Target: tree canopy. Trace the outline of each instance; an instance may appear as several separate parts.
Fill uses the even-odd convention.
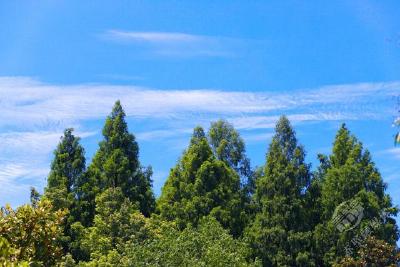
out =
[[[241,210],[240,181],[238,174],[223,161],[216,159],[213,153],[202,128],[197,126],[194,131],[188,149],[183,153],[182,157],[176,166],[172,169],[162,190],[162,193],[158,201],[158,209],[162,217],[168,220],[175,220],[181,229],[189,225],[197,226],[198,222],[203,216],[212,215],[225,227],[231,230],[233,234],[238,235],[241,231],[243,226],[242,222],[244,214]]]
[[[257,206],[257,212],[254,220],[248,228],[246,233],[250,240],[251,245],[254,251],[254,255],[262,259],[264,265],[269,266],[297,266],[311,261],[309,250],[311,233],[307,231],[305,204],[305,196],[304,192],[310,181],[310,166],[304,162],[305,153],[302,147],[298,145],[295,133],[286,117],[281,117],[276,125],[275,134],[269,147],[266,159],[266,164],[264,170],[264,175],[257,180],[256,191],[254,197]]]
[[[338,129],[330,155],[317,154],[320,165],[313,170],[306,160],[306,153],[287,117],[283,116],[277,121],[274,135],[268,147],[264,165],[253,168],[246,154],[245,143],[233,125],[224,120],[213,122],[206,134],[202,127],[195,127],[187,148],[169,172],[160,195],[156,201],[152,188],[152,167],[143,167],[139,159],[139,146],[133,134],[129,132],[125,112],[117,100],[103,127],[103,140],[88,167],[79,137],[75,136],[72,129],[66,129],[55,150],[44,194],[40,195],[35,188],[31,188],[31,203],[13,209],[8,204],[0,210],[0,266],[240,266],[398,266],[400,259],[397,243],[400,234],[395,219],[398,212],[386,190],[386,186],[369,152],[344,124]]]
[[[111,187],[120,187],[124,195],[131,201],[136,203],[143,214],[149,216],[155,208],[155,201],[151,186],[152,183],[151,178],[152,173],[151,169],[144,169],[139,162],[139,148],[134,135],[129,133],[127,124],[125,120],[125,113],[119,101],[117,101],[114,106],[111,113],[107,118],[103,130],[103,134],[104,140],[100,142],[99,149],[96,153],[91,164],[88,169],[88,175],[94,177],[99,191],[103,191]]]

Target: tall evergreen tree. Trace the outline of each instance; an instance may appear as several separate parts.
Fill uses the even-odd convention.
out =
[[[254,222],[247,229],[246,234],[254,251],[255,255],[261,259],[264,266],[312,266],[311,255],[307,251],[310,247],[310,234],[305,223],[306,216],[304,208],[305,196],[304,192],[310,181],[309,165],[304,162],[305,154],[304,149],[298,145],[294,130],[292,128],[287,118],[283,116],[279,120],[276,125],[275,134],[269,147],[266,159],[266,163],[263,176],[258,179],[256,184],[255,201],[258,205],[258,210]]]
[[[234,128],[232,124],[224,120],[219,120],[215,122],[212,122],[209,130],[208,134],[210,145],[217,159],[225,162],[229,166],[235,170],[243,179],[250,179],[252,175],[249,158],[246,155],[246,150],[244,140],[240,136],[239,132]],[[242,181],[246,183],[251,181]]]
[[[250,159],[247,157],[245,143],[237,130],[230,123],[221,119],[211,123],[208,133],[208,139],[215,157],[225,163],[239,175],[241,180],[241,189],[242,205],[247,215],[245,224],[247,225],[248,221],[252,220],[254,212],[254,204],[252,201],[251,197],[255,190],[255,181],[260,175],[260,170],[252,171],[250,164]]]
[[[312,178],[310,184],[307,189],[305,196],[305,201],[306,219],[305,223],[307,223],[309,229],[312,229],[321,222],[322,218],[323,211],[322,206],[322,201],[321,197],[323,184],[326,173],[329,166],[329,160],[325,155],[320,154],[319,153],[317,157],[321,165],[312,174]]]
[[[240,179],[234,170],[230,168],[222,161],[215,158],[202,128],[198,127],[194,130],[189,147],[184,153],[177,165],[172,169],[168,178],[162,190],[162,193],[158,201],[158,209],[162,217],[171,220],[175,220],[179,227],[183,228],[190,224],[196,226],[203,216],[212,215],[226,228],[230,229],[234,235],[240,234],[243,226],[243,219],[245,215],[241,208],[240,183]]]
[[[68,214],[63,224],[64,228],[64,234],[60,239],[65,251],[70,251],[70,245],[73,240],[71,232],[71,225],[76,222],[82,220],[82,213],[85,212],[78,198],[78,193],[81,189],[79,185],[80,181],[82,180],[85,169],[85,163],[84,150],[79,142],[79,138],[73,135],[73,129],[69,128],[64,131],[64,134],[54,152],[54,158],[51,165],[51,169],[48,178],[48,184],[45,190],[44,197],[51,201],[53,210],[68,210]]]
[[[155,208],[155,201],[151,186],[152,183],[151,178],[152,172],[150,168],[144,169],[141,165],[138,158],[139,150],[138,145],[133,134],[130,134],[125,119],[125,113],[119,101],[117,101],[114,106],[111,113],[107,118],[103,131],[104,140],[99,145],[99,149],[95,155],[93,161],[88,170],[88,175],[96,180],[99,191],[103,191],[109,188],[113,188],[120,187],[124,195],[138,206],[140,210],[145,216],[149,216]]]
[[[375,218],[380,220],[380,225],[374,230],[374,234],[377,238],[394,245],[398,237],[396,222],[393,218],[397,213],[397,209],[392,205],[390,197],[385,192],[386,186],[374,164],[371,159],[370,153],[364,149],[361,143],[351,134],[344,124],[343,124],[339,130],[334,141],[332,153],[329,158],[326,166],[321,189],[321,222],[315,229],[316,250],[319,257],[318,261],[320,265],[330,265],[344,256],[346,246],[351,245],[351,240],[364,229],[368,223]],[[337,227],[337,223],[333,217],[339,209],[348,208],[351,203],[358,203],[362,209],[361,221],[358,227],[344,231]],[[381,219],[382,212],[386,212],[389,217]]]
[[[49,176],[47,182],[47,187],[45,190],[45,197],[51,201],[55,210],[63,209],[67,209],[71,210],[74,204],[76,188],[77,190],[76,184],[81,177],[85,170],[85,164],[84,149],[79,143],[79,138],[73,135],[73,129],[69,128],[64,131],[64,135],[61,139],[54,153],[54,158],[52,162]]]

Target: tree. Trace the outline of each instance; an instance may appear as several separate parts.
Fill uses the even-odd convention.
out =
[[[47,187],[45,190],[45,197],[51,201],[54,210],[65,209],[69,209],[71,213],[70,214],[69,221],[75,221],[74,215],[78,217],[80,216],[78,214],[74,214],[77,210],[73,210],[75,206],[75,200],[78,180],[80,179],[85,170],[85,164],[84,149],[79,143],[80,139],[72,134],[73,130],[74,129],[70,128],[64,131],[64,135],[61,139],[54,153],[54,158],[51,165],[51,169],[47,181]]]
[[[361,232],[371,220],[379,219],[379,227],[374,231],[376,236],[380,239],[394,245],[398,237],[398,232],[396,223],[392,216],[396,216],[397,212],[397,208],[393,207],[390,197],[385,192],[386,186],[374,164],[368,151],[364,149],[361,143],[351,134],[343,123],[337,134],[333,145],[333,149],[325,168],[321,190],[321,223],[315,228],[314,235],[316,243],[317,261],[321,265],[330,265],[339,260],[344,256],[346,245],[349,245],[354,237]],[[340,221],[336,222],[338,212],[352,211],[349,207],[354,203],[358,204],[360,212],[354,215],[360,218],[359,227],[353,227],[347,223],[343,226]],[[381,216],[384,211],[388,216],[384,218]]]
[[[162,217],[168,220],[175,220],[181,230],[189,225],[196,226],[201,218],[210,214],[216,218],[226,228],[230,229],[234,235],[239,235],[242,230],[245,216],[244,212],[241,208],[242,203],[240,192],[240,179],[234,170],[230,168],[222,161],[216,159],[212,152],[203,130],[200,126],[194,129],[189,147],[175,167],[171,169],[170,174],[162,190],[162,193],[158,201],[158,209]]]
[[[320,163],[320,165],[317,170],[312,173],[312,178],[310,184],[307,189],[305,197],[305,204],[307,223],[309,227],[307,228],[312,229],[321,222],[322,218],[322,199],[321,201],[322,187],[324,182],[324,178],[327,170],[329,166],[329,162],[328,158],[324,155],[318,153],[317,157]]]
[[[119,187],[114,188],[109,188],[96,197],[96,213],[93,226],[86,229],[84,238],[82,241],[83,248],[91,255],[91,259],[99,259],[102,255],[106,255],[113,251],[121,253],[124,246],[128,241],[132,242],[134,240],[141,241],[147,238],[149,234],[147,228],[147,222],[144,216],[139,211],[137,206],[126,198]]]
[[[121,260],[125,266],[208,266],[259,266],[259,262],[248,262],[246,258],[249,253],[249,248],[242,241],[233,239],[231,235],[212,217],[205,217],[200,220],[198,227],[189,227],[181,231],[171,226],[159,236],[149,239],[143,245],[128,245],[124,254],[127,256]]]
[[[88,170],[88,176],[94,178],[98,185],[97,191],[102,192],[109,188],[114,188],[119,187],[127,198],[131,201],[137,204],[141,212],[146,216],[150,216],[154,209],[155,205],[155,201],[151,186],[152,183],[151,178],[152,173],[151,168],[145,169],[141,166],[138,158],[139,152],[139,148],[134,136],[128,132],[128,128],[125,119],[125,113],[119,101],[117,101],[114,106],[110,115],[107,117],[103,131],[104,140],[99,145],[99,149],[95,155],[93,161]]]
[[[40,200],[41,196],[37,190],[33,187],[31,187],[30,190],[30,201],[32,206],[36,207]]]
[[[367,239],[365,244],[359,249],[357,253],[356,258],[350,257],[346,257],[341,260],[340,263],[334,265],[334,267],[362,267],[366,266],[377,267],[394,267],[399,266],[400,262],[400,253],[396,246],[388,244],[388,243],[382,240],[379,240],[372,236]]]
[[[65,253],[75,249],[71,246],[74,244],[73,235],[71,231],[71,225],[78,221],[86,222],[87,207],[83,204],[88,200],[85,200],[86,195],[82,194],[82,183],[86,182],[84,174],[85,170],[85,163],[84,150],[80,143],[80,138],[73,135],[73,129],[69,128],[64,131],[64,134],[54,152],[54,158],[51,165],[51,169],[47,181],[47,186],[45,190],[44,198],[50,200],[54,211],[61,210],[67,210],[68,214],[63,222],[64,231],[61,240]],[[37,192],[32,190],[31,197],[33,199],[32,203],[37,202],[38,196]],[[73,253],[75,257],[79,258],[76,253]]]
[[[12,248],[9,243],[4,237],[0,237],[0,266],[17,266],[28,267],[29,265],[27,261],[20,261],[15,258],[15,256],[18,252],[17,250]]]
[[[251,197],[255,190],[255,181],[260,175],[262,169],[251,170],[250,159],[247,157],[245,143],[236,129],[227,121],[221,119],[215,122],[212,122],[208,132],[208,138],[210,145],[215,157],[219,160],[222,161],[235,171],[239,176],[241,180],[241,189],[242,207],[247,215],[244,224],[245,226],[252,219],[254,211],[254,204],[252,201]]]
[[[7,256],[8,260],[14,263],[21,262],[29,262],[30,266],[54,266],[61,258],[62,254],[62,250],[58,241],[63,231],[63,221],[66,211],[60,210],[54,212],[50,202],[46,200],[41,200],[36,206],[28,205],[24,205],[14,210],[8,205],[2,208],[0,212],[0,235],[2,238],[3,248],[8,251],[4,252]]]
[[[309,170],[310,166],[304,162],[305,154],[304,149],[298,145],[294,130],[292,128],[287,118],[283,116],[279,120],[276,125],[275,131],[276,131],[268,150],[264,172],[264,176],[259,178],[256,184],[255,201],[258,205],[258,210],[254,222],[246,229],[246,235],[256,256],[262,260],[264,266],[312,266],[311,256],[309,252],[311,234],[306,223],[305,202],[305,190],[309,184],[310,178]]]
[[[218,160],[224,161],[227,165],[234,169],[241,177],[241,178],[246,179],[243,184],[251,186],[252,170],[251,172],[250,161],[246,154],[245,144],[239,133],[234,129],[233,125],[228,122],[224,120],[219,120],[215,122],[212,122],[210,128],[208,132],[209,142],[214,154]],[[249,188],[250,191],[253,188]]]

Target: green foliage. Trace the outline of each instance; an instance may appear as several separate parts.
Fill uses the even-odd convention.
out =
[[[254,255],[259,257],[262,261],[264,266],[312,266],[311,256],[308,252],[311,244],[310,238],[311,234],[306,223],[305,202],[305,196],[304,192],[310,181],[309,165],[304,163],[305,152],[302,147],[297,144],[295,133],[286,117],[281,117],[277,123],[274,136],[270,145],[266,160],[264,175],[257,180],[256,191],[254,197],[258,207],[254,222],[249,227],[245,233],[253,249]]]
[[[323,183],[326,172],[329,166],[329,161],[325,155],[318,154],[317,158],[319,159],[320,165],[314,173],[312,174],[312,178],[310,184],[307,189],[305,197],[307,224],[309,225],[309,229],[312,229],[321,222],[322,218],[322,202],[321,198],[322,190]]]
[[[375,235],[380,239],[384,240],[393,245],[398,238],[397,227],[395,221],[392,216],[397,215],[397,208],[393,207],[389,196],[384,193],[386,187],[379,173],[371,159],[369,152],[363,148],[362,144],[353,136],[349,132],[345,125],[342,125],[336,136],[332,153],[329,158],[329,162],[325,162],[324,172],[321,190],[321,222],[315,229],[316,250],[319,256],[318,262],[323,263],[327,265],[335,262],[344,256],[345,250],[345,245],[350,243],[353,238],[374,218],[380,218],[381,213],[386,211],[389,217],[385,219],[379,219],[380,223],[375,231]],[[340,232],[331,220],[334,211],[340,206],[351,201],[356,201],[361,204],[363,211],[362,219],[359,226],[350,231]]]
[[[81,177],[85,169],[85,164],[84,149],[79,143],[80,139],[72,134],[73,129],[66,129],[63,136],[54,153],[54,158],[51,167],[50,173],[47,181],[48,183],[44,196],[52,202],[54,210],[65,209],[69,209],[72,216],[75,215],[73,210],[76,191],[76,184]]]
[[[106,191],[98,200],[105,200],[106,204],[102,205],[101,210],[95,218],[95,225],[87,229],[81,245],[90,253],[90,261],[84,262],[80,261],[80,266],[138,266],[136,263],[131,265],[127,263],[128,261],[125,255],[127,254],[127,248],[136,247],[144,247],[145,243],[160,237],[175,227],[173,223],[162,221],[157,215],[153,215],[150,219],[145,217],[132,206],[124,200],[120,190],[115,190],[109,189],[109,192]],[[111,212],[110,218],[107,218],[107,212]],[[117,202],[122,199],[123,204]],[[114,196],[117,200],[113,200]]]
[[[71,225],[78,221],[86,222],[87,212],[84,205],[86,196],[82,193],[83,189],[82,184],[85,180],[84,174],[85,168],[85,163],[84,150],[80,143],[80,139],[73,135],[73,129],[65,129],[63,136],[54,152],[54,158],[51,165],[51,169],[47,181],[47,186],[45,190],[44,198],[50,200],[54,211],[61,210],[67,210],[69,211],[63,223],[63,231],[64,235],[60,238],[63,247],[66,252],[73,250],[72,246],[75,242],[71,229]],[[32,190],[31,195],[32,203],[37,202],[39,197],[37,192]],[[78,259],[80,259],[79,253],[74,250],[73,254]]]
[[[234,129],[233,125],[228,122],[224,120],[219,120],[215,122],[212,122],[208,133],[210,145],[217,159],[225,162],[229,166],[235,170],[239,175],[245,178],[250,179],[252,175],[250,164],[250,160],[247,158],[246,153],[244,140],[241,138],[239,133]]]
[[[170,174],[162,190],[162,193],[158,201],[158,208],[162,217],[171,220],[175,220],[180,228],[182,229],[188,225],[196,226],[201,218],[210,214],[214,216],[224,227],[230,229],[234,235],[239,235],[243,227],[244,213],[241,209],[242,202],[240,192],[240,179],[234,170],[230,168],[222,161],[216,159],[213,154],[204,133],[203,128],[197,127],[194,131],[189,147],[184,153],[181,159],[175,168],[171,169]]]
[[[18,250],[11,247],[8,241],[4,237],[0,237],[0,266],[6,266],[4,267],[12,266],[16,266],[27,267],[29,266],[28,262],[24,261],[20,261],[15,258],[16,253],[17,255]]]
[[[258,262],[249,263],[245,258],[249,253],[249,249],[243,242],[233,239],[231,235],[224,229],[220,225],[213,217],[204,217],[200,220],[198,228],[188,227],[182,231],[175,228],[171,227],[160,236],[146,241],[142,246],[127,246],[125,261],[125,266],[259,266]]]
[[[71,254],[68,254],[64,256],[61,261],[59,265],[61,267],[75,267],[76,265],[76,263]]]
[[[41,195],[39,193],[34,187],[31,187],[30,190],[30,199],[31,205],[36,207],[40,200]]]
[[[138,207],[124,196],[121,189],[117,187],[118,188],[110,188],[99,195],[96,199],[96,213],[93,226],[86,229],[84,238],[82,241],[82,247],[90,254],[92,259],[96,259],[101,257],[101,255],[106,255],[111,251],[115,250],[120,252],[122,247],[129,241],[140,241],[146,239],[150,233],[147,227],[147,221],[143,215],[138,211]]]
[[[0,266],[262,266],[397,266],[400,256],[397,246],[398,230],[394,218],[398,211],[385,191],[386,187],[368,152],[344,125],[337,132],[331,156],[317,155],[321,165],[311,174],[309,164],[305,163],[305,150],[298,144],[294,130],[286,117],[281,117],[276,126],[276,132],[269,147],[264,166],[251,171],[243,140],[231,124],[222,120],[212,123],[207,137],[201,127],[195,128],[189,146],[169,175],[158,200],[156,214],[154,197],[151,187],[152,168],[143,168],[138,160],[139,148],[134,136],[129,133],[123,110],[118,100],[103,128],[104,139],[86,172],[84,150],[70,128],[66,129],[55,151],[47,186],[43,197],[32,187],[31,192],[31,205],[25,205],[14,210],[8,206],[0,210]],[[348,224],[337,227],[336,215],[349,210],[355,202],[361,205],[362,215],[354,227]],[[374,221],[374,226],[363,241],[345,256],[345,250]]]
[[[217,159],[222,161],[235,171],[240,176],[241,182],[241,189],[242,207],[246,214],[246,218],[243,218],[243,226],[248,224],[248,222],[252,217],[254,206],[252,202],[251,197],[255,190],[255,181],[260,175],[259,171],[254,172],[251,168],[249,159],[246,154],[245,142],[240,136],[239,132],[228,122],[224,120],[219,120],[215,122],[212,122],[208,132],[208,139],[214,155]]]
[[[400,262],[400,253],[398,249],[393,245],[391,245],[386,242],[382,240],[379,240],[374,237],[371,237],[367,239],[365,244],[359,249],[357,254],[355,258],[350,257],[346,257],[341,260],[339,264],[334,264],[334,267],[362,267],[366,266],[377,267],[396,267]]]
[[[101,192],[112,187],[119,187],[128,199],[138,205],[141,212],[146,216],[150,216],[154,209],[155,205],[154,196],[151,187],[151,177],[152,173],[151,169],[143,169],[140,164],[138,157],[139,151],[138,145],[134,136],[128,132],[128,128],[125,119],[125,114],[119,101],[117,101],[114,106],[110,116],[107,117],[103,132],[104,139],[100,144],[99,149],[93,159],[93,161],[88,170],[88,176],[93,178],[97,182],[93,186],[93,190]]]
[[[50,202],[45,200],[37,202],[37,206],[25,205],[13,210],[10,206],[6,206],[1,209],[0,216],[0,233],[2,244],[2,257],[6,257],[8,261],[15,262],[26,261],[32,266],[54,266],[61,258],[62,254],[62,250],[59,244],[59,238],[62,234],[62,222],[66,212],[61,210],[54,212]]]

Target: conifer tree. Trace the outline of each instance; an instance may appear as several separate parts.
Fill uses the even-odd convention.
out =
[[[310,178],[309,170],[310,166],[304,162],[305,153],[302,147],[298,145],[294,130],[292,128],[287,118],[283,116],[279,120],[276,125],[275,134],[269,147],[266,159],[266,163],[263,176],[258,179],[256,184],[255,201],[258,205],[258,210],[254,222],[248,228],[246,233],[254,252],[254,256],[259,257],[262,261],[264,266],[311,266],[311,255],[307,251],[310,247],[310,234],[305,223],[305,215],[304,205],[305,199],[304,190],[308,186]]]
[[[319,264],[331,265],[345,255],[345,247],[351,245],[351,240],[367,226],[372,220],[377,219],[380,221],[379,227],[375,228],[373,234],[379,239],[394,245],[398,237],[397,226],[393,218],[397,213],[397,208],[393,207],[390,197],[385,192],[386,186],[382,179],[380,174],[371,159],[370,154],[355,137],[351,135],[344,123],[339,130],[334,141],[332,153],[329,158],[323,180],[321,191],[321,222],[316,228],[314,233]],[[335,220],[338,209],[348,208],[351,203],[357,203],[360,207],[359,217],[362,219],[354,229],[347,229],[354,225],[348,225],[346,229],[338,228],[338,222]],[[387,216],[382,217],[383,211]]]
[[[252,173],[250,166],[250,161],[246,154],[246,150],[244,140],[240,136],[239,132],[234,128],[232,124],[224,120],[219,120],[215,122],[212,122],[209,130],[208,134],[210,145],[217,159],[225,162],[229,166],[235,170],[242,178],[247,179],[251,179]],[[250,181],[242,181],[246,183]]]
[[[306,219],[305,223],[307,223],[309,229],[314,229],[316,225],[318,225],[322,220],[322,212],[323,214],[322,205],[322,201],[321,197],[323,184],[325,175],[327,170],[329,166],[329,159],[324,155],[318,153],[317,157],[321,165],[311,174],[312,178],[308,187],[305,193],[305,203]]]
[[[245,215],[241,209],[240,184],[240,179],[234,170],[230,168],[222,161],[215,158],[202,128],[197,126],[194,130],[189,147],[184,153],[177,165],[172,169],[168,178],[162,190],[162,193],[158,201],[158,209],[162,217],[171,220],[175,220],[180,228],[183,228],[190,224],[196,226],[201,218],[208,215],[214,216],[224,227],[229,229],[235,235],[240,234],[243,226],[243,219]]]
[[[145,216],[149,216],[154,209],[155,203],[154,196],[151,187],[152,182],[151,179],[152,172],[150,168],[146,169],[142,168],[138,158],[139,152],[138,145],[133,134],[130,134],[125,119],[125,113],[119,101],[117,101],[114,106],[110,115],[107,117],[103,131],[104,140],[99,145],[99,149],[93,159],[93,161],[88,170],[88,175],[96,180],[99,193],[109,188],[114,188],[119,187],[127,198],[138,206],[140,210]]]
[[[107,189],[96,197],[96,213],[93,226],[85,229],[84,237],[81,241],[83,249],[89,254],[91,259],[98,259],[110,253],[121,253],[122,248],[126,245],[127,242],[142,241],[147,238],[148,232],[145,227],[146,225],[146,218],[139,211],[135,204],[127,199],[123,194],[120,187]]]
[[[47,187],[45,190],[45,197],[51,201],[54,209],[56,210],[63,209],[69,209],[70,211],[74,204],[76,187],[77,182],[81,177],[85,170],[85,164],[84,149],[79,143],[80,139],[72,134],[73,129],[69,128],[64,131],[64,135],[61,139],[54,153],[54,158],[52,162],[49,176],[47,182]]]
[[[73,129],[69,128],[64,131],[64,134],[54,152],[54,158],[51,165],[51,169],[48,178],[48,184],[44,196],[47,199],[51,201],[53,210],[68,210],[68,214],[63,223],[63,235],[60,239],[65,251],[71,251],[70,243],[74,241],[71,232],[71,225],[82,219],[82,214],[85,213],[84,207],[80,206],[81,203],[78,198],[78,193],[81,189],[79,185],[80,181],[82,180],[85,169],[85,165],[84,148],[79,144],[80,139],[72,134]],[[32,191],[33,198],[38,194]],[[31,202],[38,202],[35,200]]]
[[[247,225],[248,221],[252,220],[254,212],[254,204],[252,201],[251,196],[254,194],[256,178],[260,176],[260,170],[252,171],[250,164],[250,159],[247,157],[245,143],[237,130],[227,121],[221,119],[212,123],[208,131],[208,139],[215,157],[225,163],[237,173],[241,180],[241,187],[242,207],[247,215],[245,224]]]

